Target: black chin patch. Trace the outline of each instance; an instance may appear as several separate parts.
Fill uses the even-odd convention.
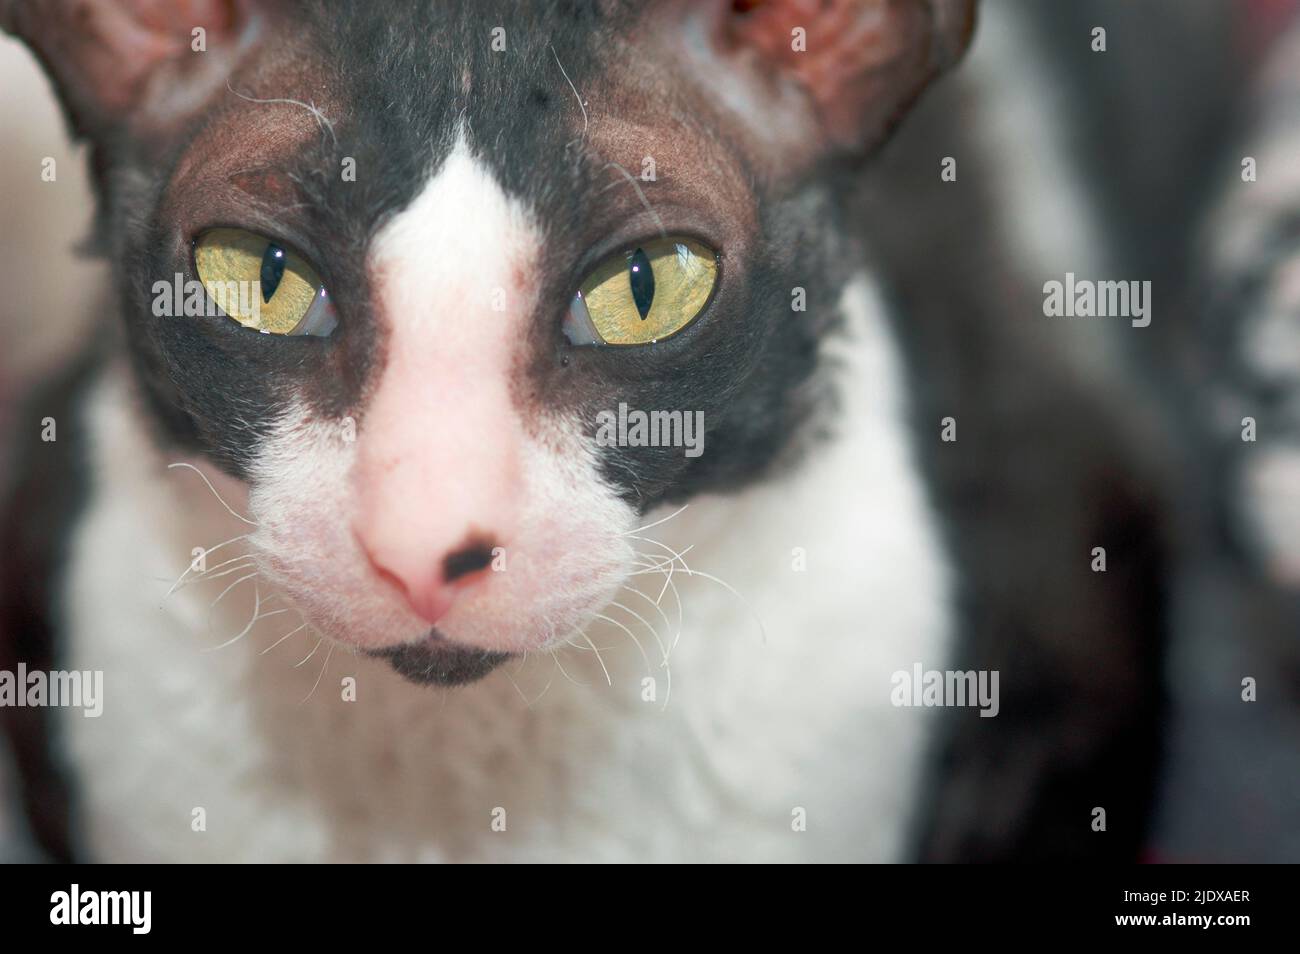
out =
[[[458,646],[447,641],[436,630],[424,641],[371,652],[372,656],[386,659],[397,673],[415,683],[423,685],[454,686],[467,684],[483,678],[509,658],[510,654]]]

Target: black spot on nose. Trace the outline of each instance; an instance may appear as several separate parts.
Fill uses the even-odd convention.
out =
[[[476,572],[489,566],[493,558],[492,545],[487,542],[476,542],[462,547],[444,558],[443,573],[445,582],[450,583],[460,578]]]

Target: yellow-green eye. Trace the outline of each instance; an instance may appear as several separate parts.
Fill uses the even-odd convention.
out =
[[[218,228],[203,233],[196,242],[194,256],[199,278],[209,295],[227,315],[245,327],[268,334],[328,336],[337,324],[337,319],[326,289],[315,269],[298,254],[265,237],[242,229]]]
[[[718,272],[717,254],[696,241],[679,236],[653,240],[604,260],[586,279],[572,301],[562,329],[573,345],[638,345],[658,342],[680,332],[702,311],[712,295]]]

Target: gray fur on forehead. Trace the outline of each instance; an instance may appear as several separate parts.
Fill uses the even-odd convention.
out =
[[[646,14],[631,4],[570,2],[527,4],[488,2],[433,3],[428,0],[371,5],[322,3],[311,3],[301,21],[357,110],[379,113],[411,124],[413,132],[431,139],[464,119],[471,126],[501,112],[500,105],[526,95],[540,103],[566,98],[576,120],[582,118],[575,92],[603,78],[612,58],[631,56],[626,44],[637,42],[636,33]]]

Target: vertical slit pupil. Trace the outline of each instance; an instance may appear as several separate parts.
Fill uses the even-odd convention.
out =
[[[283,249],[273,243],[269,243],[263,256],[260,272],[260,283],[262,299],[264,303],[269,301],[277,289],[284,272],[286,255]]]
[[[646,319],[653,301],[655,285],[651,264],[643,249],[637,248],[629,261],[629,276],[633,299],[642,320]]]

